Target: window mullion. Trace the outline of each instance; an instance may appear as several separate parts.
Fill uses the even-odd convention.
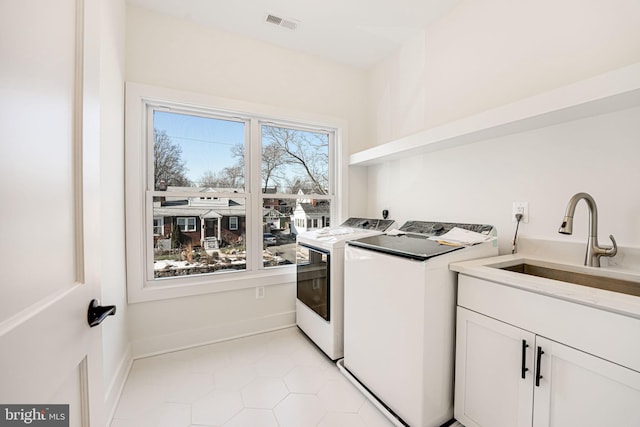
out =
[[[247,213],[248,221],[247,225],[251,231],[249,234],[251,240],[247,246],[251,248],[249,265],[251,270],[263,269],[262,251],[263,247],[262,216],[262,201],[261,186],[262,178],[261,134],[260,123],[258,119],[252,118],[250,122],[250,131],[249,142],[247,145],[250,152],[247,168],[250,175],[250,186],[249,190],[250,206]]]

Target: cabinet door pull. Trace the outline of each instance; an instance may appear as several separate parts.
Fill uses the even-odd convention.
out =
[[[527,340],[522,340],[522,355],[521,374],[521,378],[524,379],[526,378],[526,373],[528,370],[528,368],[526,368],[526,350],[529,346],[526,341]]]
[[[544,353],[544,352],[540,346],[538,346],[537,349],[537,364],[536,362],[537,368],[536,375],[535,384],[538,388],[540,385],[540,379],[544,377],[541,374],[541,358]]]

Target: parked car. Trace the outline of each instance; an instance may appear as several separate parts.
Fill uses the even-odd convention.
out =
[[[273,234],[269,233],[264,233],[263,236],[263,240],[264,244],[269,245],[276,245],[277,241],[275,236]]]
[[[295,243],[296,241],[296,235],[293,233],[279,233],[281,234],[276,234],[277,243],[282,245],[283,244]]]

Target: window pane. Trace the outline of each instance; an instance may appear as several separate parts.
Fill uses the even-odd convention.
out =
[[[198,196],[192,198],[166,197],[154,197],[153,218],[154,277],[159,278],[216,273],[223,271],[246,269],[246,211],[244,198],[226,198],[222,197],[203,200]],[[162,224],[162,231],[156,234],[159,229],[159,224]]]
[[[329,135],[324,132],[305,131],[282,127],[264,125],[261,127],[262,133],[262,192],[266,194],[271,193],[300,194],[329,194]]]
[[[238,217],[230,217],[229,220],[229,229],[232,230],[237,230],[239,221],[238,222]]]
[[[273,267],[283,265],[295,264],[295,256],[296,228],[292,221],[293,217],[293,213],[296,207],[296,199],[265,199],[263,201],[263,265],[266,267]]]
[[[181,218],[177,218],[177,223],[181,231],[186,232],[191,232],[196,230],[196,220],[194,217],[190,217],[184,218],[185,217]]]
[[[164,229],[163,218],[154,218],[153,221],[153,234],[156,235],[163,235],[164,231]]]
[[[154,141],[154,157],[153,161],[154,177],[154,189],[161,191],[179,191],[194,187],[229,192],[244,192],[244,183],[245,123],[241,122],[162,111],[153,111]]]

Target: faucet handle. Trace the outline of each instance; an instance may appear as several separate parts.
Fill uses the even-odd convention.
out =
[[[612,241],[613,247],[605,249],[605,253],[604,256],[612,257],[616,255],[617,253],[617,244],[615,238],[614,239],[613,235],[609,235],[610,240]]]

